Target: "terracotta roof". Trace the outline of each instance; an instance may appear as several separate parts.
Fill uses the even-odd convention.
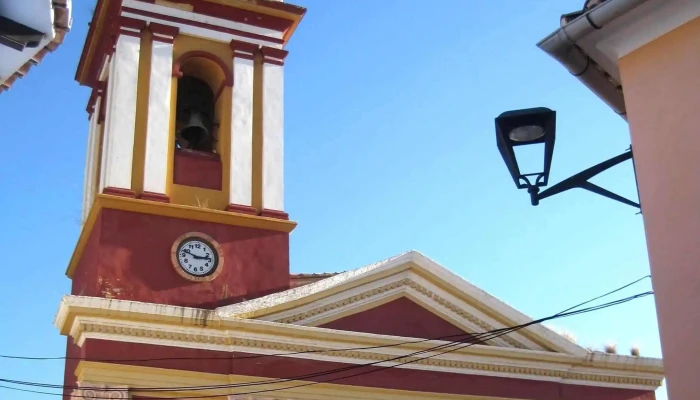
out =
[[[333,276],[338,274],[340,274],[336,272],[333,272],[329,273],[306,273],[294,274],[290,274],[290,278],[292,279],[303,278],[325,278]]]
[[[560,19],[561,26],[565,26],[565,25],[602,4],[609,0],[587,0],[583,3],[583,7],[581,10],[577,10],[561,16],[561,21]]]
[[[310,273],[290,274],[290,287],[294,288],[295,287],[306,285],[321,280],[338,275],[339,273],[330,272],[332,273]]]
[[[49,53],[54,51],[63,42],[66,35],[70,29],[71,19],[70,0],[52,0],[53,23],[54,39],[46,45],[35,54],[13,74],[0,84],[0,93],[9,89],[17,79],[24,77],[32,66],[39,64],[44,57]]]

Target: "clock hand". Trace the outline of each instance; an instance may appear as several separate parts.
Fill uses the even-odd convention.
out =
[[[190,252],[189,249],[185,249],[184,252],[192,256],[193,258],[198,259],[204,259],[211,260],[207,257],[200,256],[193,254],[195,253]]]

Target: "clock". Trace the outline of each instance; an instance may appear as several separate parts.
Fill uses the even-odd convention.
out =
[[[176,271],[179,275],[188,280],[200,282],[213,280],[221,272],[223,265],[223,254],[220,246],[211,236],[197,232],[191,232],[183,235],[175,241],[171,250],[171,260]]]

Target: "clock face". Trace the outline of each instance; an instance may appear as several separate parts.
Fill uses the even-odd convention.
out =
[[[219,266],[219,255],[214,245],[209,241],[201,237],[193,236],[185,239],[181,241],[177,248],[177,264],[184,272],[194,277],[205,277],[213,274]]]

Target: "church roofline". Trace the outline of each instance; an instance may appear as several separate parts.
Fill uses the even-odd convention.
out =
[[[413,270],[420,275],[424,275],[428,281],[434,281],[436,286],[453,296],[469,299],[468,303],[476,306],[485,315],[500,322],[505,326],[515,326],[531,322],[533,319],[472,284],[463,278],[417,251],[411,250],[372,264],[344,272],[322,280],[240,303],[216,308],[217,315],[241,318],[264,318],[273,315],[285,315],[302,306],[350,289],[397,274],[403,271]],[[572,354],[585,355],[589,351],[539,323],[522,330],[522,334],[535,337],[537,341],[545,343],[550,347]],[[483,328],[478,331],[488,330]]]
[[[278,355],[289,352],[288,357],[353,364],[364,364],[432,348],[448,342],[434,340],[420,341],[410,338],[335,330],[221,316],[210,310],[92,297],[64,296],[54,323],[61,333],[70,337],[79,345],[93,339],[228,352],[236,352]],[[480,345],[470,345],[446,354],[440,354],[400,367],[430,371],[507,377],[521,379],[551,381],[568,384],[647,390],[656,390],[663,378],[663,365],[660,359],[591,352],[581,355]]]

